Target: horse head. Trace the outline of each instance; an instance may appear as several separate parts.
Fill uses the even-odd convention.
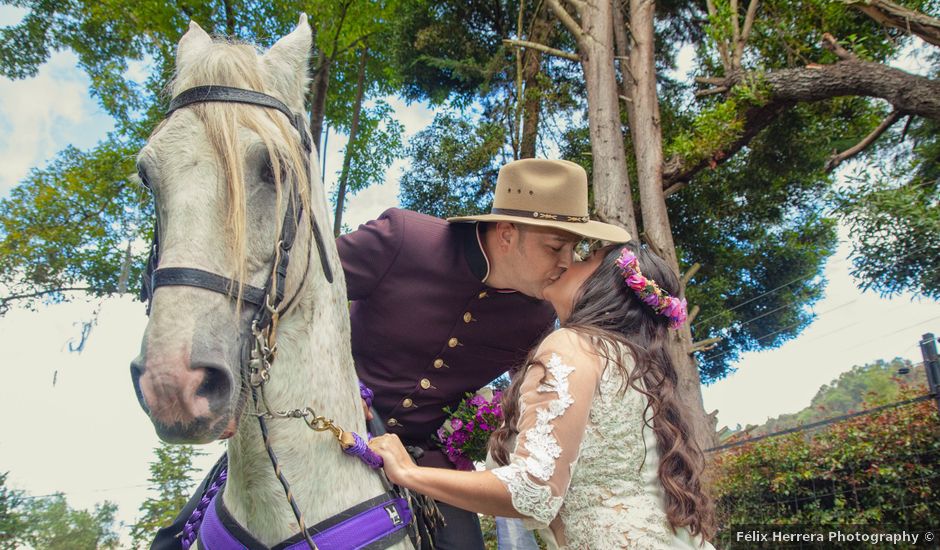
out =
[[[176,73],[169,89],[174,99],[168,117],[156,128],[136,159],[141,179],[153,192],[156,216],[154,264],[159,266],[150,292],[149,319],[139,354],[131,363],[131,373],[138,400],[151,419],[159,436],[168,442],[203,443],[233,435],[250,393],[247,344],[252,341],[252,325],[273,295],[263,294],[258,305],[258,292],[279,284],[285,305],[300,294],[310,260],[311,233],[310,184],[312,158],[302,117],[312,31],[304,15],[294,31],[261,55],[252,46],[215,40],[193,22],[177,48]],[[277,108],[227,96],[219,100],[218,89],[255,92],[282,104]],[[293,257],[280,278],[274,276],[275,266],[289,251],[281,247],[286,228],[295,235]],[[214,286],[189,281],[200,272],[203,279],[214,279]]]

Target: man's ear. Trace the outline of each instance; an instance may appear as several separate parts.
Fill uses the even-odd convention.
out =
[[[514,240],[518,239],[519,230],[515,224],[511,222],[500,221],[495,224],[495,232],[500,249],[507,250]]]

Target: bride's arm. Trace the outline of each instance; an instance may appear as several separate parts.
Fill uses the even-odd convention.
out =
[[[519,434],[510,464],[490,471],[468,472],[420,467],[414,464],[396,436],[384,436],[373,439],[370,445],[384,459],[387,476],[395,483],[455,506],[480,513],[532,519],[531,526],[546,526],[557,513],[571,477],[600,373],[600,360],[579,336],[568,330],[561,330],[550,335],[540,346],[536,358],[544,366],[534,365],[526,372],[522,387],[522,411],[518,422]]]
[[[435,499],[463,509],[485,514],[509,517],[522,517],[513,507],[510,495],[505,486],[490,471],[459,471],[440,468],[424,467],[415,465],[395,434],[388,434],[373,439],[370,443],[370,447],[383,458],[385,471],[390,480],[397,485],[411,489]]]

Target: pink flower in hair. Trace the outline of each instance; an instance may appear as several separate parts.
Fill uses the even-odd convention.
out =
[[[641,291],[645,289],[647,285],[647,280],[641,275],[635,273],[626,277],[626,283],[632,290],[637,291]]]

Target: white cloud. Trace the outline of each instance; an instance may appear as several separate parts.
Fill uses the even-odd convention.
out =
[[[87,76],[76,68],[77,57],[69,52],[54,53],[35,77],[15,81],[0,79],[0,97],[4,98],[0,106],[0,191],[1,198],[28,173],[30,168],[43,165],[67,144],[71,143],[80,148],[90,147],[103,137],[113,124],[89,96]]]

